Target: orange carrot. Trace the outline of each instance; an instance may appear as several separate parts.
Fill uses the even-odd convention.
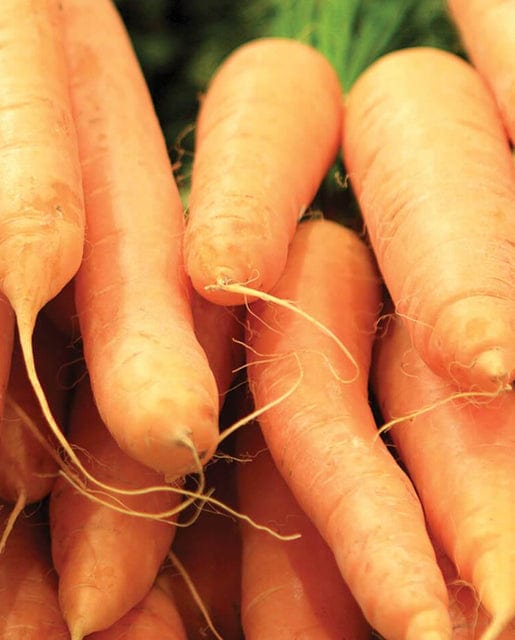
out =
[[[111,1],[65,0],[64,5],[66,51],[71,65],[73,109],[77,126],[87,213],[87,251],[76,281],[76,305],[92,387],[101,416],[118,443],[129,455],[172,478],[198,468],[197,455],[206,462],[215,451],[218,434],[218,398],[215,380],[193,331],[188,282],[184,273],[182,255],[183,211],[164,140],[145,82],[123,24]]]
[[[158,579],[160,586],[168,593],[172,593],[181,613],[189,640],[212,638],[205,615],[206,611],[212,625],[224,640],[238,640],[242,634],[240,620],[241,543],[238,522],[233,518],[206,505],[194,523],[187,527],[179,528],[173,542],[172,551],[191,582],[205,610],[203,611],[193,596],[184,576],[173,562],[165,565]],[[219,459],[206,467],[206,483],[214,492],[214,497],[235,509],[235,465]]]
[[[335,72],[325,58],[314,49],[295,40],[263,38],[245,44],[231,54],[215,75],[202,101],[196,129],[196,141],[185,243],[185,255],[187,270],[197,291],[216,303],[229,304],[243,302],[243,295],[221,290],[224,284],[239,283],[267,291],[272,287],[284,268],[288,247],[299,217],[310,204],[324,176],[337,153],[341,126],[341,89]]]
[[[31,338],[37,315],[42,307],[62,289],[78,269],[82,257],[84,236],[84,217],[80,167],[77,149],[76,135],[70,107],[67,65],[62,44],[61,0],[2,0],[2,25],[9,25],[0,32],[0,180],[0,289],[14,309],[30,378],[55,434],[66,447],[66,442],[52,419],[36,375],[31,345]]]
[[[144,599],[108,629],[88,635],[86,640],[187,640],[187,638],[182,621],[176,606],[172,598],[157,586],[153,586]]]
[[[447,0],[451,15],[461,34],[466,49],[471,59],[493,91],[500,109],[511,140],[515,143],[515,71],[512,62],[515,56],[515,40],[514,36],[515,12],[515,4],[508,0]]]
[[[142,599],[150,589],[173,538],[175,527],[172,519],[165,522],[121,512],[114,509],[121,504],[128,509],[143,514],[167,512],[179,503],[179,495],[168,492],[122,496],[104,491],[94,495],[108,504],[94,502],[63,478],[59,478],[53,488],[50,500],[50,520],[53,562],[59,576],[59,600],[64,617],[70,629],[72,640],[79,640],[88,633],[108,628]],[[97,478],[118,488],[129,489],[163,485],[161,475],[129,457],[117,445],[99,418],[88,385],[84,383],[78,389],[71,411],[69,437],[83,465]]]
[[[243,550],[242,569],[242,622],[247,640],[269,638],[289,640],[293,638],[308,638],[312,640],[367,640],[370,636],[370,630],[341,576],[332,553],[297,503],[275,467],[258,427],[248,427],[238,435],[239,457],[246,459],[239,467],[238,481],[240,510],[258,522],[268,524],[280,534],[300,534],[300,539],[287,541],[280,540],[245,523],[242,529]]]
[[[297,313],[260,302],[252,303],[248,317],[249,383],[258,409],[283,398],[261,415],[260,422],[265,439],[276,464],[300,505],[313,522],[333,552],[342,575],[371,625],[389,640],[449,640],[450,632],[446,591],[425,526],[422,510],[414,489],[378,436],[368,399],[367,384],[371,347],[380,298],[380,285],[371,254],[353,232],[329,221],[313,221],[301,225],[291,246],[287,266],[272,294],[284,299],[294,299],[302,309],[335,333],[354,358],[358,371],[340,345]]]
[[[398,312],[406,321],[414,345],[431,369],[465,387],[482,390],[499,389],[512,382],[515,374],[515,255],[514,246],[515,174],[507,140],[494,101],[475,69],[452,53],[424,47],[394,51],[373,64],[352,87],[347,100],[344,139],[344,159],[353,188],[357,196],[379,264]]]
[[[69,640],[69,636],[59,608],[57,593],[57,579],[51,563],[47,526],[43,521],[41,512],[33,512],[30,516],[25,514],[16,521],[12,534],[8,540],[0,562],[0,637],[4,640]],[[4,529],[7,511],[3,509],[0,513],[0,528]]]
[[[509,393],[493,400],[472,401],[463,398],[444,403],[453,395],[453,386],[431,372],[411,347],[409,336],[399,320],[391,319],[385,336],[379,341],[373,374],[374,386],[385,420],[410,414],[410,421],[392,427],[391,434],[419,494],[429,523],[437,541],[459,569],[461,578],[474,587],[482,604],[492,617],[491,629],[484,634],[484,640],[496,638],[500,631],[515,615],[515,511],[512,507],[515,503],[515,394]],[[411,413],[436,403],[441,403],[416,417]]]
[[[0,499],[13,504],[14,508],[0,539],[0,553],[14,521],[25,505],[40,501],[49,494],[60,466],[57,451],[57,443],[47,435],[47,425],[27,376],[18,339],[15,341],[5,405],[0,428]],[[60,425],[64,424],[68,395],[66,384],[66,376],[60,374],[64,371],[65,357],[65,348],[61,334],[41,315],[38,319],[35,330],[35,352],[38,363],[37,369],[50,406]]]

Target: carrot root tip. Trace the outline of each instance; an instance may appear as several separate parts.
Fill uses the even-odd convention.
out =
[[[450,640],[452,636],[452,625],[446,608],[442,606],[434,609],[422,611],[415,615],[405,634],[405,640]]]
[[[70,624],[67,620],[68,627],[70,634],[70,640],[83,640],[83,639],[85,635],[82,630],[81,626],[77,624],[77,622],[74,624]]]
[[[504,349],[494,348],[483,352],[477,357],[473,366],[475,370],[483,376],[487,380],[501,387],[501,390],[510,390],[512,381],[510,378],[510,368],[507,362],[507,355]]]

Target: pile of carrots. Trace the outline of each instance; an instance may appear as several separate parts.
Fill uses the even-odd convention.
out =
[[[407,48],[383,55],[367,68],[345,94],[330,62],[311,46],[286,38],[260,38],[239,47],[223,62],[200,101],[189,202],[185,211],[152,101],[125,27],[111,0],[2,0],[0,42],[0,637],[4,640],[177,640],[211,638],[230,640],[515,640],[515,236],[515,3],[498,0],[448,0],[448,10],[462,37],[469,59],[432,47]],[[340,153],[360,213],[364,232],[358,233],[312,207],[318,191]]]

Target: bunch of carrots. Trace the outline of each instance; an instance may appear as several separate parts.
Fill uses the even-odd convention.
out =
[[[240,46],[221,64],[200,103],[188,206],[185,212],[152,100],[122,21],[111,0],[5,0],[1,3],[0,74],[0,637],[6,640],[177,640],[211,638],[258,640],[515,640],[515,163],[511,152],[515,137],[515,3],[498,0],[449,0],[448,7],[469,55],[467,60],[432,46],[405,48],[378,57],[345,92],[332,63],[313,47],[291,38],[260,38]],[[362,219],[362,234],[314,209],[313,200],[340,153]]]

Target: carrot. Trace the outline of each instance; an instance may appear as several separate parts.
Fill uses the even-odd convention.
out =
[[[77,271],[82,257],[84,237],[84,216],[80,169],[74,125],[70,105],[67,67],[62,44],[61,0],[3,0],[2,5],[2,29],[0,40],[0,177],[2,185],[0,199],[0,289],[14,309],[22,347],[30,378],[51,428],[63,447],[67,449],[67,443],[52,417],[36,374],[31,339],[37,315],[42,307],[61,290]]]
[[[402,50],[386,55],[366,70],[350,90],[347,101],[343,151],[348,174],[359,202],[377,259],[399,315],[406,320],[414,346],[431,369],[465,388],[496,391],[512,382],[515,374],[515,290],[513,286],[515,267],[513,212],[515,208],[515,173],[506,137],[494,101],[477,72],[467,63],[449,52],[423,47]]]
[[[503,119],[511,140],[515,143],[515,73],[512,62],[515,55],[515,39],[513,35],[513,26],[515,22],[515,6],[513,2],[502,0],[446,0],[451,16],[459,30],[466,49],[472,61],[493,91],[502,114]]]
[[[197,456],[206,462],[215,451],[218,434],[218,398],[215,380],[193,331],[188,282],[183,270],[182,243],[184,223],[182,207],[164,140],[145,81],[123,24],[111,1],[65,0],[64,7],[66,52],[71,66],[73,107],[78,133],[87,215],[87,250],[75,282],[75,300],[91,384],[102,419],[122,449],[137,460],[173,478],[198,468]]]
[[[291,247],[286,269],[272,293],[282,298],[295,299],[299,307],[333,331],[354,357],[359,373],[337,342],[306,321],[298,313],[261,302],[252,303],[248,317],[248,381],[258,410],[282,398],[261,415],[260,422],[266,442],[278,468],[299,503],[334,553],[338,567],[369,623],[389,640],[433,640],[450,638],[446,591],[425,527],[421,506],[411,484],[377,436],[377,430],[368,400],[367,383],[371,347],[380,300],[380,285],[371,254],[353,232],[329,221],[320,220],[301,224]]]
[[[196,127],[196,138],[187,227],[184,242],[186,266],[195,288],[202,295],[219,304],[243,303],[244,297],[240,292],[230,292],[225,285],[238,284],[269,291],[283,270],[289,244],[300,216],[309,205],[337,152],[341,126],[341,91],[337,75],[326,59],[313,48],[294,40],[278,38],[264,38],[249,42],[234,51],[220,67],[203,97]]]
[[[238,444],[239,456],[246,460],[239,467],[238,481],[240,509],[259,522],[267,523],[281,533],[299,533],[301,538],[291,541],[279,540],[245,523],[242,529],[243,550],[242,569],[242,621],[246,639],[269,638],[288,640],[301,637],[313,640],[367,640],[370,636],[370,630],[341,576],[332,553],[297,503],[275,467],[258,427],[252,426],[239,433]]]
[[[515,419],[515,394],[509,393],[493,400],[472,401],[463,399],[446,402],[453,394],[453,386],[431,372],[411,347],[409,336],[399,320],[392,319],[384,336],[379,342],[372,376],[379,403],[386,420],[410,414],[409,422],[392,426],[391,435],[421,499],[429,523],[437,541],[459,569],[461,578],[474,587],[481,602],[492,618],[491,627],[482,637],[491,640],[515,617],[515,514],[513,507],[515,500],[515,433],[513,427]],[[430,411],[415,416],[422,407],[432,407]]]
[[[187,527],[179,527],[173,541],[172,548],[174,562],[167,563],[159,575],[158,582],[165,591],[172,594],[180,610],[188,638],[201,640],[215,637],[210,632],[206,611],[211,625],[224,640],[237,640],[242,637],[240,617],[241,542],[238,521],[206,505],[194,523]],[[235,465],[222,460],[217,460],[206,467],[206,484],[215,491],[213,496],[235,509]],[[191,584],[201,602],[196,601],[190,589]],[[182,567],[180,572],[176,566],[177,559]]]
[[[44,521],[42,511],[34,511],[31,515],[25,514],[16,521],[12,534],[8,540],[0,561],[0,637],[5,640],[69,640],[65,623],[60,612],[57,595],[57,579],[51,563],[48,535],[48,528]],[[0,528],[5,528],[7,512],[4,508],[0,513]]]
[[[50,521],[53,563],[59,575],[59,602],[73,640],[79,640],[89,633],[107,628],[124,615],[148,593],[171,544],[175,529],[172,518],[157,520],[150,515],[171,511],[179,502],[179,493],[164,492],[123,496],[105,491],[94,493],[92,487],[81,490],[61,476],[55,483],[50,498]],[[100,420],[87,383],[81,383],[71,409],[69,438],[85,468],[98,479],[118,488],[139,490],[143,487],[163,486],[161,475],[129,457],[118,446]],[[90,494],[101,499],[101,503],[92,500]],[[115,510],[122,506],[129,512]]]
[[[15,505],[0,538],[0,551],[2,550],[13,522],[26,505],[40,501],[49,494],[60,466],[57,451],[57,443],[47,435],[47,424],[27,376],[19,341],[15,341],[4,411],[0,427],[0,499]],[[35,352],[38,363],[37,370],[50,406],[59,423],[64,425],[68,397],[66,377],[63,372],[65,361],[65,346],[61,335],[42,315],[38,318],[35,330]]]
[[[108,629],[90,634],[86,640],[187,640],[187,638],[181,618],[173,599],[157,586],[153,586],[144,599]]]

